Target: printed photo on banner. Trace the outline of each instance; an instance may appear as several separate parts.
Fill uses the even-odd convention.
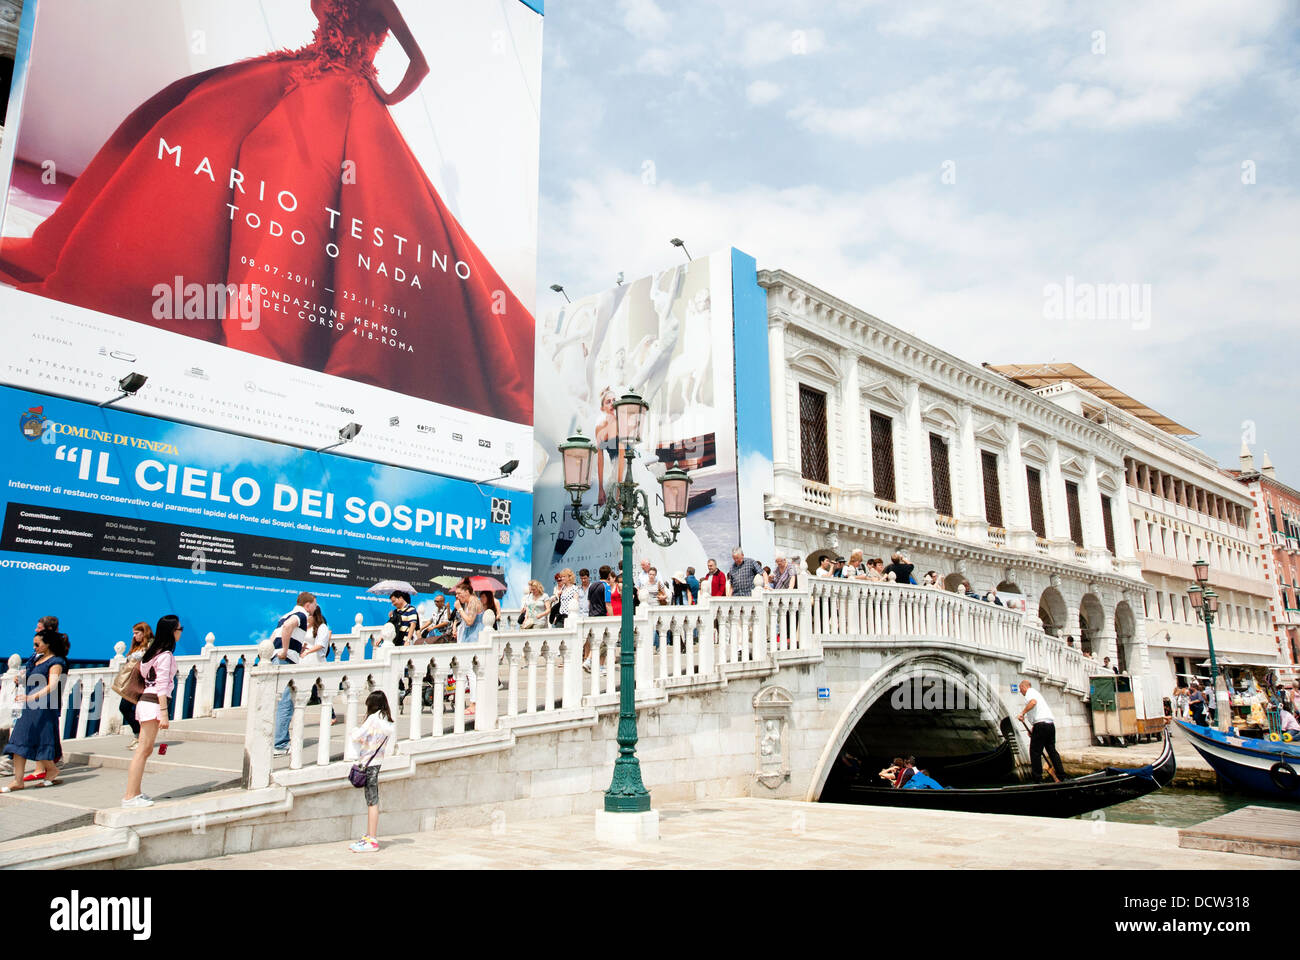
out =
[[[301,370],[316,399],[347,402],[350,383],[427,402],[423,415],[407,406],[411,421],[436,425],[438,409],[515,425],[532,423],[541,16],[519,0],[442,3],[376,0],[48,0],[39,4],[19,115],[5,133],[16,138],[0,240],[0,282],[20,291],[118,319],[97,366],[108,372],[119,355],[146,350],[157,330],[223,349],[191,354],[212,386],[244,388],[248,379],[238,357],[249,354],[282,365],[286,378]],[[51,317],[49,334],[65,333]],[[473,435],[492,438],[474,421]]]
[[[616,565],[622,554],[616,524],[597,534],[580,526],[573,517],[556,445],[578,430],[598,447],[585,506],[602,507],[627,467],[618,442],[614,403],[627,390],[640,394],[649,404],[645,429],[631,464],[632,476],[647,494],[657,530],[667,531],[657,479],[674,463],[687,470],[692,480],[689,511],[674,547],[659,548],[638,532],[637,558],[649,558],[665,578],[691,565],[702,571],[708,556],[729,563],[731,549],[739,542],[731,276],[728,251],[663,271],[573,303],[547,315],[538,327],[535,523],[534,575],[546,585],[560,569]]]

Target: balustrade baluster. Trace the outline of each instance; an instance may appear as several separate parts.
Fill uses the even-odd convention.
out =
[[[672,645],[667,636],[665,618],[657,613],[652,613],[652,621],[655,627],[659,645],[656,654],[660,686],[666,686],[666,682],[669,672],[670,653],[668,647]]]
[[[345,710],[344,760],[356,760],[358,756],[356,745],[352,739],[352,735],[358,727],[359,700],[361,689],[360,682],[351,678],[345,678],[346,705]]]
[[[682,676],[683,636],[681,628],[684,623],[684,618],[679,619],[675,614],[669,621],[672,638],[670,644],[672,648],[672,663],[671,676],[676,677]]]
[[[332,695],[327,695],[323,679],[320,685],[319,728],[317,751],[317,765],[325,765],[330,763],[332,723]]]
[[[513,640],[506,646],[508,690],[507,695],[507,717],[518,717],[518,692],[519,674],[518,665],[520,653],[516,651],[517,641]]]
[[[545,652],[546,659],[545,672],[545,699],[543,709],[544,713],[554,711],[555,693],[556,663],[559,648],[559,644],[555,640],[551,640],[546,643]]]
[[[634,623],[635,671],[635,683],[638,690],[649,690],[653,683],[654,672],[653,645],[653,631],[651,627],[651,620],[648,616],[645,621]]]
[[[423,711],[422,704],[424,673],[419,670],[419,656],[413,658],[413,664],[410,674],[411,689],[407,701],[408,705],[407,712],[410,718],[409,739],[416,742],[422,738]]]
[[[306,708],[310,693],[310,688],[304,677],[297,677],[294,681],[294,687],[292,696],[294,711],[290,724],[290,769],[301,769],[303,748]]]
[[[536,712],[537,706],[537,660],[539,655],[538,644],[531,640],[525,648],[525,653],[527,669],[527,685],[526,689],[527,703],[526,712],[530,714]]]
[[[605,658],[605,691],[608,696],[616,693],[616,685],[619,675],[618,661],[621,656],[620,647],[617,637],[606,630],[603,636]],[[596,689],[599,690],[599,671],[593,667],[593,671],[597,676],[597,681]],[[594,650],[594,655],[600,652]]]
[[[462,735],[465,731],[465,706],[467,698],[467,673],[473,669],[472,655],[462,650],[456,656],[453,662],[455,680],[453,714],[453,733]]]
[[[433,699],[430,726],[431,735],[435,737],[445,735],[444,720],[445,674],[450,672],[451,664],[447,663],[444,667],[439,665],[439,660],[436,658],[430,661],[433,669]]]

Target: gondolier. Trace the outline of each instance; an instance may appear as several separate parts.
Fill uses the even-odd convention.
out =
[[[1026,703],[1019,716],[1020,721],[1025,722],[1027,716],[1030,729],[1030,757],[1032,783],[1038,783],[1041,779],[1042,770],[1041,755],[1045,751],[1057,778],[1064,778],[1064,769],[1055,745],[1055,729],[1054,716],[1043,696],[1025,679],[1019,685],[1019,691]]]

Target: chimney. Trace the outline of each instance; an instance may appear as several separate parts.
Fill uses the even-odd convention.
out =
[[[1260,471],[1262,475],[1270,479],[1275,480],[1277,476],[1273,465],[1266,450],[1263,453]]]
[[[1243,440],[1239,457],[1240,461],[1240,469],[1243,474],[1254,474],[1256,470],[1253,456],[1245,440]]]

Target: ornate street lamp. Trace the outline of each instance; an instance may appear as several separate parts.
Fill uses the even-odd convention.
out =
[[[1219,598],[1208,582],[1209,563],[1202,559],[1193,563],[1194,573],[1197,583],[1189,586],[1188,591],[1190,602],[1199,619],[1205,623],[1210,660],[1212,688],[1215,698],[1216,714],[1219,730],[1226,731],[1229,727],[1231,701],[1230,690],[1227,699],[1229,709],[1225,710],[1219,702],[1217,661],[1213,645],[1212,626],[1219,607]]]
[[[626,464],[622,480],[615,482],[613,493],[598,514],[583,513],[582,497],[590,487],[592,461],[597,448],[579,433],[558,445],[563,458],[564,485],[571,495],[573,517],[585,528],[598,532],[615,520],[619,523],[625,577],[632,577],[635,530],[640,523],[653,543],[666,547],[675,543],[682,520],[687,514],[690,479],[685,471],[676,466],[666,471],[660,480],[665,514],[670,523],[670,532],[660,535],[653,529],[646,495],[632,479],[633,446],[640,442],[648,405],[638,394],[628,392],[614,403],[619,445]],[[635,706],[635,655],[633,639],[633,601],[628,597],[623,604],[620,637],[621,659],[620,684],[620,711],[617,735],[619,750],[610,787],[605,794],[605,810],[610,813],[645,813],[651,809],[649,792],[644,787],[635,748],[638,739]]]

